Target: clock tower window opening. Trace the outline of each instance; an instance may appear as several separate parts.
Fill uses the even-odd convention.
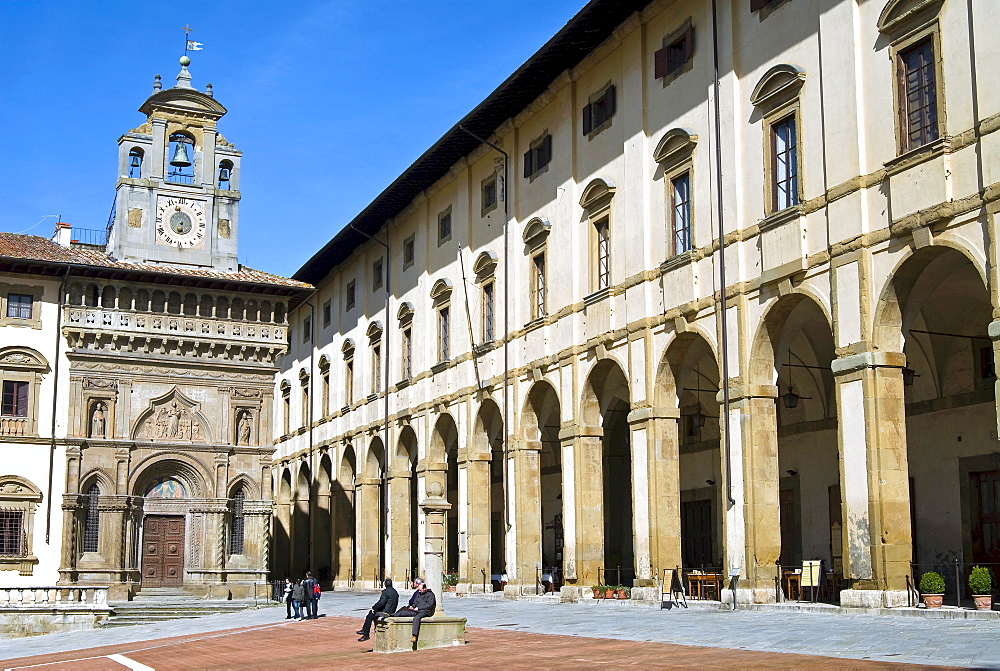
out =
[[[233,164],[229,159],[220,161],[218,175],[218,188],[224,190],[231,190],[231,180],[233,168]]]
[[[170,158],[166,181],[181,184],[193,184],[194,178],[194,138],[185,132],[177,132],[169,135],[169,149],[168,154]]]
[[[137,179],[142,177],[142,165],[144,157],[144,153],[141,148],[135,147],[130,150],[129,154],[128,177]]]

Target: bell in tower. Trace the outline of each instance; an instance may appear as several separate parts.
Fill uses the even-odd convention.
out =
[[[188,67],[191,59],[186,55],[180,59],[181,70],[174,86],[164,89],[157,76],[151,94],[138,110],[147,117],[143,123],[119,138],[119,174],[115,210],[109,229],[107,252],[115,258],[124,261],[204,268],[230,272],[238,270],[237,247],[241,153],[218,133],[217,122],[228,112],[215,98],[210,84],[202,91],[194,88]]]

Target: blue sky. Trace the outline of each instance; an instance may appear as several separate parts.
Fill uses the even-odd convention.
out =
[[[383,0],[197,2],[44,0],[0,0],[0,43],[7,45],[7,56],[0,60],[0,128],[4,128],[0,165],[0,230],[50,236],[55,220],[43,215],[58,214],[78,228],[103,229],[114,199],[118,136],[144,121],[137,108],[151,92],[153,74],[162,74],[165,87],[174,85],[183,44],[183,26],[189,23],[205,50],[191,54],[193,83],[200,90],[208,82],[229,112],[219,123],[220,132],[243,151],[240,256],[243,264],[289,276],[451,126],[478,103],[576,13],[586,0],[500,0],[494,3],[454,0],[395,1]]]

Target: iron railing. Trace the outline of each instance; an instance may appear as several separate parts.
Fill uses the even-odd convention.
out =
[[[636,572],[634,568],[617,566],[619,567],[599,567],[598,572],[599,584],[611,586],[618,585],[632,587],[636,576]]]
[[[944,604],[958,607],[971,606],[972,602],[972,594],[968,587],[968,577],[974,567],[983,567],[989,569],[993,579],[992,588],[993,593],[997,591],[997,576],[1000,576],[1000,563],[980,562],[967,563],[959,553],[951,553],[960,555],[951,560],[943,560],[935,562],[910,562],[910,573],[907,577],[908,606],[914,607],[922,602],[921,594],[919,588],[921,578],[924,574],[932,571],[939,573],[945,582]]]
[[[101,247],[106,246],[108,238],[108,230],[72,228],[72,235],[71,244],[81,244]]]

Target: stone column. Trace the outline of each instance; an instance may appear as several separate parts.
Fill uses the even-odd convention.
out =
[[[540,451],[542,446],[540,441],[520,440],[514,443],[513,455],[514,471],[514,485],[512,489],[512,503],[514,511],[515,562],[513,574],[507,588],[517,594],[533,594],[535,590],[536,573],[542,562],[542,541]]]
[[[82,507],[81,501],[82,497],[76,494],[64,494],[62,498],[63,523],[62,530],[62,544],[60,550],[59,585],[75,583],[75,572],[78,542],[78,512]]]
[[[727,544],[738,542],[741,535],[745,544],[745,567],[733,566],[731,554],[727,552],[727,570],[741,568],[754,602],[765,603],[775,601],[775,581],[780,549],[778,452],[776,407],[777,387],[770,385],[755,385],[742,388],[731,384],[731,428],[735,429],[731,440],[741,444],[731,447],[741,453],[742,467],[733,459],[733,472],[725,475],[739,481],[743,499],[743,529],[737,529],[729,522],[726,539]]]
[[[417,538],[411,538],[410,519],[411,514],[410,505],[410,483],[411,473],[405,470],[390,470],[388,474],[389,499],[389,529],[391,553],[389,560],[389,576],[396,581],[402,581],[410,568],[411,543],[417,543]]]
[[[487,583],[489,585],[491,549],[491,534],[490,517],[491,511],[490,454],[469,454],[466,464],[467,478],[467,545],[466,560],[467,574],[461,577],[458,591],[483,592],[483,569],[486,573]]]
[[[429,589],[433,591],[437,600],[436,616],[445,616],[444,597],[442,582],[446,537],[446,513],[452,507],[444,497],[444,491],[439,482],[433,481],[428,484],[428,497],[420,503],[425,516],[426,524],[424,553],[425,577]]]
[[[905,365],[905,355],[897,352],[872,351],[839,358],[832,363],[838,403],[838,436],[843,519],[844,575],[851,587],[841,592],[842,605],[864,607],[887,607],[903,605],[907,600],[905,589],[912,549],[911,540],[904,390],[901,370]]]
[[[355,548],[353,540],[356,534],[355,513],[355,489],[345,489],[340,482],[335,482],[332,487],[332,492],[335,501],[333,506],[334,526],[334,549],[336,560],[333,567],[336,584],[347,588],[355,578],[353,573]]]
[[[640,498],[639,486],[636,486],[634,511],[638,512],[644,508],[648,510],[648,525],[645,532],[648,538],[648,560],[637,547],[636,560],[639,571],[637,586],[655,587],[664,574],[664,569],[671,569],[681,565],[679,453],[678,429],[679,408],[644,408],[630,412],[629,418],[632,434],[633,452],[636,445],[645,444],[647,498]],[[644,566],[652,565],[648,575],[643,575]],[[639,460],[636,453],[634,460]]]
[[[567,425],[560,430],[559,438],[563,445],[564,459],[564,482],[567,477],[573,477],[574,500],[563,499],[564,521],[567,549],[572,542],[572,558],[567,551],[565,561],[566,582],[577,587],[589,587],[598,583],[600,569],[604,563],[603,439],[603,428],[595,426]],[[570,507],[573,512],[573,521],[565,513]],[[571,474],[565,471],[570,464]]]
[[[1000,369],[1000,320],[989,323],[988,334],[992,340],[994,361],[995,368]],[[994,384],[998,435],[1000,435],[1000,375],[998,375]],[[992,246],[995,247],[1000,246],[1000,241],[995,241]]]
[[[355,578],[360,581],[362,587],[373,586],[380,573],[379,559],[380,555],[379,517],[381,508],[379,497],[379,478],[357,477],[356,482],[355,510],[357,529],[357,564],[358,574]]]

